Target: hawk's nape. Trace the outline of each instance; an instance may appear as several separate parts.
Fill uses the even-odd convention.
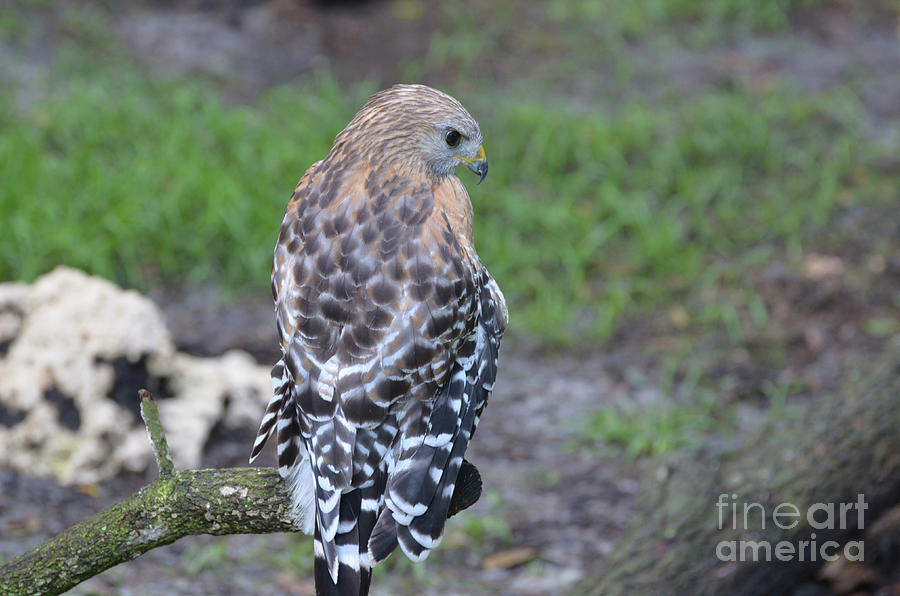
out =
[[[500,339],[508,318],[503,294],[478,257],[472,239],[472,207],[466,190],[455,174],[456,166],[465,165],[483,177],[488,168],[479,126],[457,100],[423,85],[398,85],[374,95],[335,140],[332,150],[303,175],[288,205],[275,251],[272,286],[282,357],[272,370],[273,395],[264,414],[251,458],[256,458],[269,436],[276,436],[279,470],[291,486],[296,526],[315,535],[317,594],[367,594],[372,568],[399,546],[408,557],[419,562],[440,542],[464,454],[495,382]]]

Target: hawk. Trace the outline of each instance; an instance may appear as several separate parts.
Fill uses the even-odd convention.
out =
[[[272,369],[273,395],[265,411],[251,455],[252,463],[269,437],[276,436],[279,471],[290,485],[294,518],[300,529],[315,536],[315,575],[318,594],[367,594],[373,567],[399,547],[411,560],[420,561],[439,543],[463,457],[495,381],[500,340],[509,317],[502,292],[477,255],[473,243],[473,206],[455,168],[464,164],[483,180],[489,169],[478,124],[456,99],[424,85],[397,85],[373,95],[336,139],[328,155],[305,171],[288,205],[275,250],[272,286],[282,356]]]

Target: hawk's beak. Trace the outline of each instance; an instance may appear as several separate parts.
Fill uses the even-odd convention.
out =
[[[465,162],[468,168],[479,176],[478,184],[480,184],[486,176],[488,172],[488,162],[483,145],[481,145],[474,159],[469,159],[461,156],[457,156],[464,162]]]

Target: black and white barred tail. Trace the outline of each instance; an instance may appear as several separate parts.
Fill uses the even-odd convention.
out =
[[[329,540],[324,540],[317,519],[316,496],[322,496],[321,486],[317,484],[303,436],[300,430],[300,420],[291,392],[295,384],[286,375],[283,363],[279,361],[272,370],[273,397],[269,401],[251,452],[250,463],[257,458],[270,436],[276,435],[279,472],[288,484],[292,498],[292,512],[297,528],[308,534],[314,534],[315,576],[318,596],[364,596],[368,593],[371,577],[372,560],[368,553],[369,536],[376,523],[378,510],[382,505],[387,477],[387,463],[383,462],[381,467],[366,484],[339,495],[338,523],[335,535]]]
[[[371,470],[361,475],[365,481],[337,487],[324,474],[323,450],[316,447],[317,431],[303,426],[293,394],[295,387],[281,362],[273,368],[273,396],[266,409],[250,459],[254,460],[271,434],[276,434],[279,471],[290,485],[293,513],[298,529],[314,534],[316,590],[318,595],[360,596],[368,593],[372,566],[388,557],[398,546],[412,561],[422,561],[441,540],[465,452],[495,380],[500,335],[492,325],[495,313],[489,301],[481,304],[484,320],[459,348],[449,374],[434,401],[408,400],[380,426],[374,429],[355,428],[356,440],[371,432],[370,441],[356,441],[357,448],[364,449],[358,468]],[[335,432],[335,426],[323,426],[324,432]]]

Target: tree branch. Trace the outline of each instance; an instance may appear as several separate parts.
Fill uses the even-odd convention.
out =
[[[295,531],[288,515],[289,494],[276,469],[249,468],[180,471],[160,478],[112,507],[76,525],[0,568],[0,594],[7,595],[32,593],[58,594],[115,565],[130,560],[151,549],[168,544],[188,535],[288,532]]]
[[[160,470],[160,478],[113,506],[78,524],[0,567],[0,595],[7,596],[26,594],[59,594],[115,565],[132,559],[154,548],[171,543],[185,536],[201,534],[223,535],[234,534],[255,534],[296,531],[289,516],[290,497],[285,483],[274,468],[241,468],[174,471],[155,403],[149,393],[141,390],[142,413]],[[481,494],[481,479],[474,466],[465,461],[451,503],[451,512],[455,513],[473,504]]]
[[[174,471],[174,464],[169,453],[166,437],[160,420],[158,407],[150,392],[142,388],[138,393],[141,401],[141,415],[146,427],[148,434],[159,469],[159,477],[171,476]]]

